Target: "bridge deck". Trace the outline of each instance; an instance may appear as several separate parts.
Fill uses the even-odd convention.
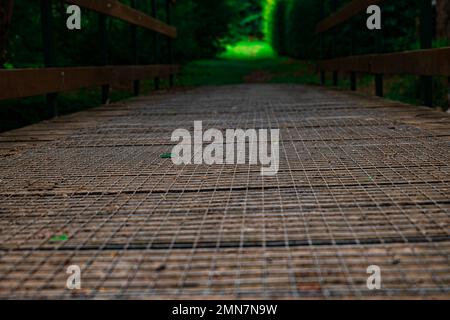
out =
[[[442,113],[385,100],[326,89],[293,85],[244,85],[204,88],[174,94],[141,98],[63,117],[0,135],[0,298],[71,298],[310,298],[385,297],[450,298],[450,118]],[[274,177],[260,176],[260,165],[198,165],[176,166],[159,155],[171,152],[170,135],[175,128],[192,129],[194,120],[202,120],[204,128],[280,128],[280,172]],[[381,267],[382,290],[369,291],[366,285],[368,265]],[[81,266],[81,290],[66,290],[68,265]]]

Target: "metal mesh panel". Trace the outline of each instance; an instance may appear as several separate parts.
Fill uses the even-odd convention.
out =
[[[206,298],[406,298],[450,298],[450,292],[450,214],[450,119],[433,111],[386,101],[316,88],[285,85],[247,85],[198,89],[169,96],[139,98],[122,105],[103,107],[0,135],[0,286],[0,296],[11,298]],[[160,158],[160,154],[170,152],[174,144],[169,138],[176,128],[193,129],[193,122],[202,120],[204,129],[280,129],[280,169],[276,176],[261,176],[259,165],[174,165],[171,160]],[[66,290],[66,267],[79,264],[82,271],[82,290]],[[367,268],[376,264],[382,269],[382,290],[367,290]]]

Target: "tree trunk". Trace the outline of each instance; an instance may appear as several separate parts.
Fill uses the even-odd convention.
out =
[[[3,66],[6,61],[7,34],[11,23],[12,17],[13,8],[14,0],[0,0],[0,68],[3,68]]]
[[[436,0],[437,23],[437,37],[440,39],[449,39],[450,41],[450,0]]]

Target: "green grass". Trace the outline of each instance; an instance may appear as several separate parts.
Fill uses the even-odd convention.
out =
[[[318,83],[318,79],[314,74],[310,72],[310,64],[283,57],[278,57],[270,45],[263,41],[240,41],[234,44],[226,46],[226,50],[215,59],[194,61],[185,65],[182,70],[177,83],[182,86],[218,85],[237,84],[248,82],[289,83]]]
[[[268,43],[263,41],[239,41],[239,42],[225,46],[225,52],[220,55],[219,58],[231,60],[243,60],[270,59],[276,57],[276,53]]]
[[[307,62],[291,60],[287,58],[276,57],[271,59],[241,60],[217,59],[195,61],[185,65],[177,79],[177,84],[183,86],[219,85],[238,84],[249,82],[284,83],[299,83],[318,84],[317,76],[309,72],[310,66]],[[263,72],[268,79],[258,79],[258,75],[252,77],[252,73]]]

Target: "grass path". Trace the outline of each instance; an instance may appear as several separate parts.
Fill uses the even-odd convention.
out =
[[[219,57],[215,59],[194,61],[185,65],[179,77],[178,84],[184,86],[216,85],[248,83],[318,83],[318,80],[313,71],[310,63],[303,62],[281,57],[277,57],[272,48],[266,42],[254,41],[241,41],[235,44],[226,46],[226,50]]]

